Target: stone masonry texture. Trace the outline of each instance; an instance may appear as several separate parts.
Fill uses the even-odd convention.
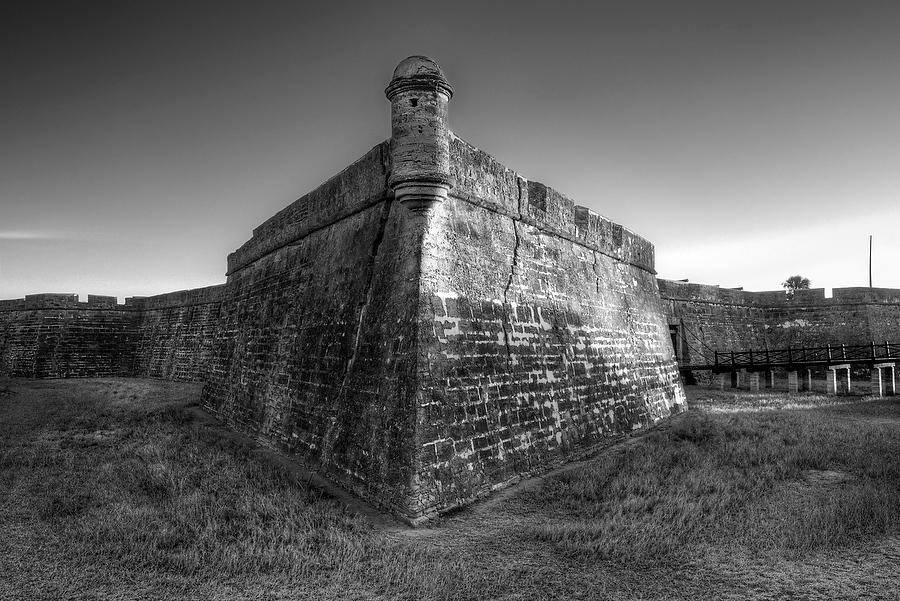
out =
[[[448,200],[434,208],[423,243],[419,348],[422,361],[418,394],[420,452],[415,489],[419,511],[426,513],[450,507],[592,448],[606,437],[646,426],[684,407],[684,399],[654,276],[652,246],[644,240],[582,208],[539,182],[530,182],[454,136],[450,147],[456,186]]]
[[[0,301],[0,375],[51,378],[113,376],[137,376],[184,380],[202,380],[208,360],[204,350],[211,342],[213,329],[217,326],[219,299],[222,285],[143,298],[129,297],[123,305],[117,305],[115,297],[89,295],[87,302],[80,302],[75,294],[36,294],[20,299]]]

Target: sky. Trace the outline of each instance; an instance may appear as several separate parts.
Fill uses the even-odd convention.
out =
[[[227,255],[249,239],[253,228],[390,136],[390,108],[383,92],[398,61],[412,54],[434,57],[456,90],[448,111],[452,131],[530,179],[538,180],[654,242],[659,277],[754,290],[775,290],[790,275],[801,274],[822,288],[868,285],[869,234],[873,236],[873,286],[900,288],[900,11],[900,3],[855,1],[573,2],[362,2],[38,1],[3,2],[0,8],[0,299],[45,292],[139,296],[223,283]]]

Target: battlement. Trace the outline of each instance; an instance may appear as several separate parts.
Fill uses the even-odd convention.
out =
[[[183,307],[221,302],[224,295],[225,284],[201,288],[184,290],[147,297],[127,297],[124,303],[118,303],[115,296],[94,295],[88,294],[86,302],[80,302],[77,294],[44,293],[28,295],[21,299],[10,299],[0,300],[0,312],[62,309],[83,310],[107,309],[125,311],[139,311],[179,307]]]
[[[489,154],[453,135],[450,144],[452,171],[456,183],[450,194],[455,197],[484,206],[530,224],[541,230],[575,242],[618,260],[655,273],[655,253],[653,244],[619,224],[615,223],[587,208],[579,205],[561,193],[541,182],[530,180],[500,163]]]
[[[900,304],[900,289],[857,287],[833,288],[831,298],[826,298],[824,289],[820,288],[794,291],[793,295],[788,295],[785,290],[759,292],[725,288],[714,285],[700,284],[658,279],[661,298],[687,302],[702,302],[716,304],[742,305],[762,308],[785,307],[857,304]]]
[[[118,304],[116,296],[88,295],[87,302],[80,302],[78,294],[41,293],[28,295],[20,299],[12,299],[0,300],[0,311],[15,311],[49,309],[123,309],[124,305]]]
[[[900,289],[884,288],[852,287],[838,288],[833,289],[833,293],[832,300],[848,303],[852,302],[873,303],[900,303]]]
[[[450,195],[534,226],[547,233],[564,238],[611,257],[654,273],[655,260],[653,244],[626,228],[576,203],[556,190],[540,182],[529,180],[501,163],[488,154],[450,133],[450,150],[451,172],[454,182]],[[391,197],[386,181],[390,172],[390,140],[375,147],[354,163],[312,191],[292,203],[254,229],[251,239],[228,256],[227,275],[232,274],[275,250],[292,243],[323,227],[327,226]]]

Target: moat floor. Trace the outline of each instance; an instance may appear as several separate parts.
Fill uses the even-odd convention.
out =
[[[138,379],[46,380],[0,380],[0,599],[554,599],[900,599],[900,401],[885,399],[688,390],[691,411],[609,447],[591,459],[525,483],[421,529],[412,529],[354,512],[281,463],[196,415],[199,386]]]

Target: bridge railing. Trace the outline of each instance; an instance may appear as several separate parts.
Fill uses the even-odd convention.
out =
[[[817,347],[790,347],[783,349],[755,349],[723,352],[715,351],[714,368],[738,368],[793,365],[800,364],[872,363],[882,361],[900,361],[900,343],[871,343],[863,345],[829,345]]]

